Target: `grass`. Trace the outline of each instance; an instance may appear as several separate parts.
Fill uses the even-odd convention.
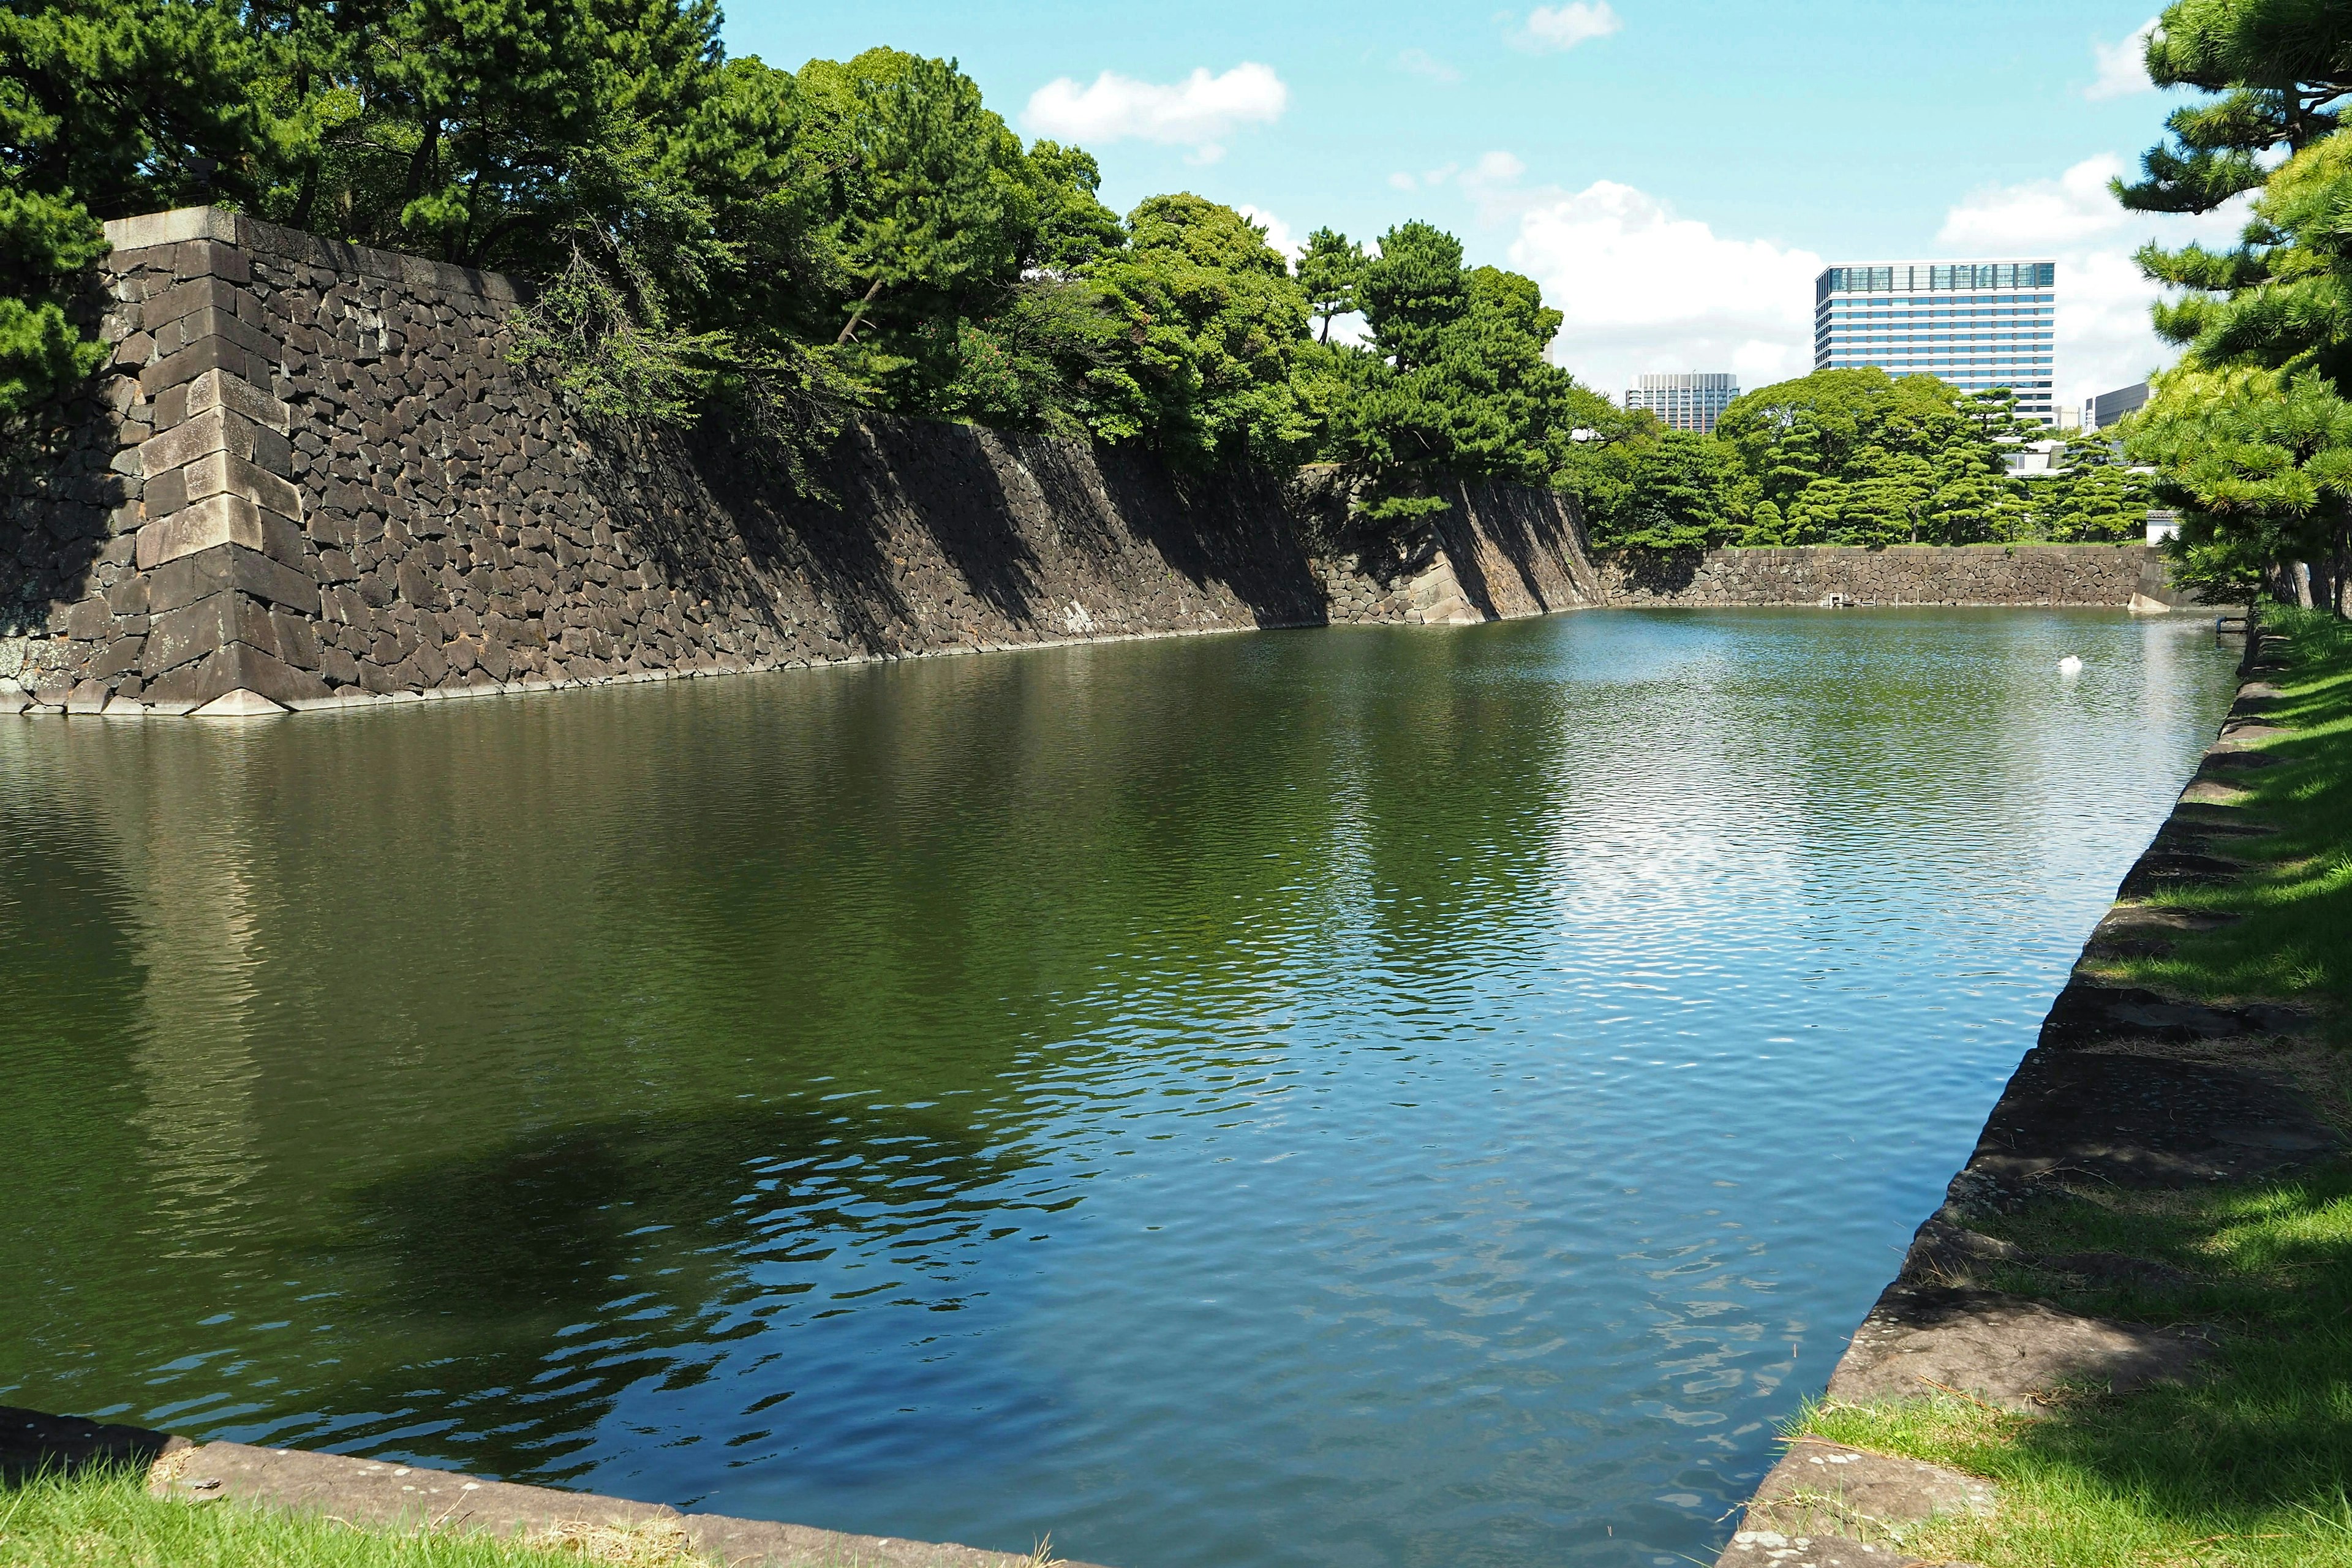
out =
[[[1902,1552],[2004,1568],[2346,1568],[2352,1565],[2352,1159],[2283,1180],[2169,1192],[2075,1188],[1973,1223],[2053,1265],[2004,1265],[1981,1273],[1978,1282],[2084,1313],[2142,1322],[2201,1324],[2219,1347],[2207,1373],[2192,1384],[2118,1395],[2087,1387],[2057,1398],[2044,1414],[2017,1415],[1951,1395],[1869,1406],[1817,1404],[1801,1414],[1791,1432],[1948,1466],[1999,1483],[2002,1506],[1990,1518],[1939,1518],[1903,1531]],[[2249,791],[2241,815],[2278,829],[2273,837],[2233,842],[2228,851],[2254,864],[2235,884],[2180,890],[2155,902],[2239,916],[2235,924],[2180,937],[2168,955],[2106,965],[2101,978],[2216,1001],[2279,1000],[2309,1009],[2320,1025],[2318,1077],[2300,1075],[2324,1099],[2337,1099],[2352,1024],[2352,632],[2321,616],[2286,616],[2290,668],[2271,680],[2285,696],[2267,719],[2297,732],[2267,743],[2286,761],[2237,776]],[[2123,1282],[2081,1263],[2083,1254],[2119,1255],[2163,1264],[2170,1273]]]
[[[153,1497],[147,1489],[147,1471],[134,1467],[92,1467],[69,1475],[51,1473],[0,1489],[0,1568],[719,1568],[717,1560],[692,1552],[681,1526],[661,1521],[629,1528],[575,1524],[504,1538],[475,1531],[389,1530],[359,1527],[331,1517],[236,1501],[198,1502]],[[1065,1568],[1046,1537],[1028,1555],[1024,1568]],[[861,1568],[856,1557],[827,1558],[813,1568]]]
[[[1979,1227],[2042,1256],[2114,1253],[2167,1263],[2186,1278],[2175,1287],[2110,1286],[2061,1272],[2010,1268],[1981,1281],[2074,1310],[2145,1322],[2195,1322],[2212,1330],[2221,1350],[2210,1374],[2194,1383],[2116,1397],[2086,1389],[2046,1415],[2018,1415],[1951,1396],[1870,1406],[1816,1405],[1799,1418],[1801,1434],[1949,1466],[2000,1483],[2003,1507],[1992,1519],[1937,1521],[1905,1533],[1903,1548],[1914,1555],[1957,1557],[1991,1568],[2116,1568],[2119,1564],[2239,1564],[2259,1568],[2352,1563],[2352,1161],[2282,1182],[2168,1193],[2104,1191],[2043,1199],[2015,1213],[1983,1219]]]
[[[2290,670],[2272,679],[2284,699],[2266,718],[2297,732],[2263,747],[2284,762],[2234,776],[2249,795],[2236,815],[2278,830],[2273,837],[2233,842],[2227,852],[2254,863],[2251,874],[2228,885],[2177,890],[2150,900],[2154,905],[2233,914],[2236,923],[2181,938],[2168,956],[2117,963],[2111,971],[2120,982],[2214,1001],[2261,998],[2302,1001],[2332,1016],[2331,1037],[2342,1040],[2352,1019],[2352,628],[2319,612],[2273,611],[2267,627],[2287,637]]]
[[[231,1501],[199,1503],[151,1497],[142,1469],[96,1467],[69,1476],[48,1474],[0,1491],[0,1565],[47,1568],[580,1568],[588,1563],[632,1568],[700,1568],[710,1561],[690,1552],[677,1527],[626,1530],[581,1528],[534,1538],[427,1530],[404,1532],[363,1529],[316,1514],[287,1512]]]

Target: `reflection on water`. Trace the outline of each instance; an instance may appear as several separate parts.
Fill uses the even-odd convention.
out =
[[[1706,1555],[1770,1452],[1770,1423],[1816,1386],[1979,1125],[2089,926],[2189,770],[2226,700],[2231,660],[2193,624],[2020,611],[1589,615],[1504,626],[1197,639],[440,706],[239,728],[25,720],[0,727],[0,1117],[16,1199],[0,1224],[0,1399],[240,1437],[421,1458],[745,1514],[1022,1550],[1049,1528],[1060,1552],[1121,1566],[1670,1563]]]

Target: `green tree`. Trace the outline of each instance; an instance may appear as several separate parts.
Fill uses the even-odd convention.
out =
[[[1459,241],[1427,224],[1407,223],[1382,236],[1380,257],[1368,263],[1359,294],[1369,329],[1369,347],[1355,363],[1351,393],[1334,412],[1330,449],[1360,477],[1361,510],[1372,519],[1400,521],[1445,506],[1434,491],[1443,479],[1459,475],[1543,483],[1567,458],[1571,377],[1544,357],[1562,316],[1544,304],[1534,280],[1495,268],[1464,268]]]
[[[1667,551],[1702,550],[1730,542],[1737,531],[1731,505],[1737,458],[1720,443],[1696,433],[1668,429],[1634,456],[1627,498],[1607,529],[1594,540],[1605,547],[1627,547]]]
[[[2176,570],[2183,581],[2218,592],[2252,593],[2290,559],[2321,563],[2325,598],[2340,616],[2347,612],[2352,573],[2352,405],[2316,372],[2236,368],[2215,371],[2186,366],[2158,377],[2154,396],[2127,426],[2126,451],[2158,467],[2155,492],[2183,513]]]
[[[2068,439],[2061,452],[2061,463],[2053,476],[2035,487],[2042,531],[2049,539],[2060,542],[2125,541],[2143,539],[2152,494],[2147,479],[2126,468],[2114,440],[2095,435]]]
[[[2166,121],[2174,141],[2145,153],[2141,181],[2114,181],[2114,191],[2124,206],[2137,211],[2209,212],[2231,196],[2264,184],[2266,162],[2276,148],[2297,152],[2337,129],[2336,104],[2352,87],[2352,15],[2332,0],[2177,0],[2163,9],[2145,47],[2145,67],[2157,85],[2203,89],[2210,100],[2179,108]]]
[[[1090,425],[1107,439],[1145,435],[1181,466],[1201,468],[1241,460],[1279,466],[1295,460],[1315,431],[1293,375],[1309,344],[1307,303],[1281,256],[1265,244],[1265,230],[1232,209],[1187,192],[1147,199],[1129,216],[1127,247],[1102,256],[1081,270],[1118,321],[1118,361],[1093,372]]]
[[[1336,230],[1321,226],[1311,233],[1297,267],[1297,278],[1308,300],[1311,313],[1317,324],[1317,342],[1328,344],[1332,320],[1360,310],[1360,295],[1368,264],[1361,247]]]
[[[1723,413],[1716,434],[1737,456],[1749,523],[1744,541],[1756,543],[1959,543],[2011,536],[2029,521],[2018,482],[2007,474],[2007,460],[2015,439],[2030,428],[2016,418],[2012,394],[1961,395],[1934,377],[1891,377],[1877,369],[1824,370],[1747,394]]]
[[[100,220],[177,205],[212,194],[249,197],[259,182],[275,126],[254,93],[265,61],[233,5],[185,0],[58,0],[0,7],[0,422],[13,423],[94,371],[105,356],[95,336],[95,312],[76,310],[87,268],[107,250]]]

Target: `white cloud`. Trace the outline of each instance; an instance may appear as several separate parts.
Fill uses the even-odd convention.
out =
[[[1418,188],[1418,182],[1412,174],[1398,170],[1388,177],[1388,184],[1394,189],[1410,192]]]
[[[2147,41],[2158,25],[2153,16],[2119,43],[2108,44],[2094,39],[2091,46],[2095,68],[2095,79],[2082,91],[2084,98],[2095,101],[2122,97],[2153,89],[2154,85],[2146,72],[2144,57]]]
[[[1462,72],[1456,67],[1419,48],[1408,48],[1397,57],[1396,64],[1400,68],[1441,85],[1451,86],[1462,80]]]
[[[1213,162],[1223,155],[1223,141],[1240,127],[1275,122],[1286,109],[1288,89],[1270,66],[1247,61],[1216,76],[1201,67],[1172,85],[1144,82],[1106,70],[1086,88],[1069,78],[1056,79],[1034,93],[1022,118],[1032,132],[1095,145],[1126,138],[1190,148],[1197,161]]]
[[[1265,230],[1267,245],[1281,254],[1286,260],[1295,261],[1303,249],[1303,245],[1287,224],[1277,216],[1255,205],[1242,204],[1234,208],[1244,216]]]
[[[1944,244],[1987,251],[2056,247],[2118,228],[2126,216],[2108,190],[2108,180],[2124,173],[2121,158],[2110,153],[2082,160],[2053,179],[1981,187],[1949,210],[1937,239]]]
[[[1703,221],[1678,216],[1667,204],[1632,186],[1604,179],[1572,194],[1556,187],[1522,188],[1523,163],[1507,152],[1487,153],[1461,179],[1485,221],[1508,223],[1517,229],[1506,250],[1509,265],[1538,280],[1548,302],[1566,317],[1551,355],[1587,384],[1618,400],[1639,372],[1735,371],[1748,389],[1809,371],[1812,282],[1823,262],[1811,252],[1718,236]]]
[[[1538,6],[1529,14],[1524,25],[1507,35],[1514,47],[1531,51],[1569,50],[1587,41],[1612,35],[1622,28],[1622,20],[1605,0],[1570,0],[1557,6]]]
[[[2081,160],[2053,179],[1980,188],[1949,209],[1937,240],[1956,256],[2053,257],[2058,264],[2055,334],[2060,401],[2078,404],[2084,396],[2130,384],[2177,357],[2178,351],[2158,339],[2150,327],[2148,307],[2163,291],[2140,275],[2131,255],[2149,239],[2171,247],[2195,240],[2227,246],[2244,224],[2246,197],[2232,201],[2216,213],[2198,216],[2128,212],[2114,200],[2105,183],[2126,168],[2119,155],[2105,153]]]

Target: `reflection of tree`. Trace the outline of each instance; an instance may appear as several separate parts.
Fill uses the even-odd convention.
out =
[[[780,1313],[826,1311],[845,1280],[918,1297],[929,1311],[956,1310],[989,1235],[1033,1217],[1041,1202],[1022,1187],[1023,1158],[910,1119],[794,1106],[750,1108],[548,1129],[493,1150],[401,1169],[342,1195],[334,1229],[293,1243],[278,1261],[289,1277],[337,1280],[339,1368],[303,1391],[311,1405],[365,1424],[333,1423],[343,1440],[371,1433],[436,1431],[447,1453],[492,1472],[564,1476],[625,1388],[648,1379],[677,1388],[706,1373],[712,1346],[775,1326]],[[793,1391],[788,1354],[773,1394]],[[854,1272],[857,1261],[879,1266],[871,1279]]]
[[[1546,799],[1570,728],[1535,671],[1497,673],[1464,635],[1378,633],[1190,641],[431,707],[218,731],[79,724],[72,745],[37,739],[39,788],[0,786],[0,812],[70,815],[70,833],[19,836],[11,886],[54,886],[41,911],[0,902],[0,940],[11,944],[78,900],[87,937],[42,978],[47,1035],[93,1065],[4,1112],[12,1130],[52,1129],[34,1209],[100,1182],[89,1246],[0,1234],[0,1266],[71,1305],[72,1338],[98,1347],[79,1382],[0,1362],[0,1380],[86,1409],[119,1403],[188,1428],[440,1454],[502,1473],[579,1474],[634,1392],[690,1384],[756,1335],[761,1401],[809,1384],[814,1342],[767,1333],[842,1314],[1018,1309],[992,1239],[1081,1197],[1085,1174],[1054,1158],[1073,1125],[1129,1111],[1123,1051],[1161,1051],[1189,1074],[1299,1043],[1267,1037],[1301,980],[1347,983],[1356,940],[1425,991],[1456,981],[1461,938],[1500,923],[1540,880]],[[173,1206],[198,1166],[236,1183],[231,1210]],[[874,1327],[859,1342],[879,1363],[908,1361],[913,1335]],[[0,1305],[0,1344],[33,1317]]]

